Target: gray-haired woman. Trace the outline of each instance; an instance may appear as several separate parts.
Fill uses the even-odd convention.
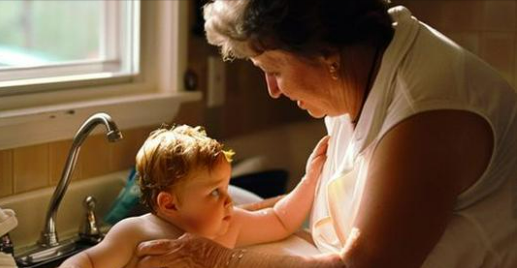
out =
[[[188,236],[182,239],[155,241],[140,244],[141,267],[144,267],[203,267],[414,267],[517,267],[517,97],[512,88],[489,66],[430,27],[420,22],[404,7],[388,8],[384,0],[235,0],[217,0],[205,6],[206,32],[209,42],[220,47],[224,59],[247,58],[264,71],[269,93],[273,99],[285,95],[314,117],[324,118],[330,137],[327,159],[313,205],[310,227],[314,243],[323,254],[313,257],[281,256],[227,249],[203,238]]]

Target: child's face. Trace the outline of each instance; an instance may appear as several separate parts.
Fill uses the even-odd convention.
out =
[[[186,231],[202,235],[208,237],[218,236],[224,234],[228,229],[232,213],[233,205],[232,201],[228,193],[228,188],[231,172],[231,166],[225,159],[221,159],[212,170],[204,169],[197,172],[192,177],[187,179],[177,190],[181,191],[180,196],[181,203],[178,208],[179,215],[187,229]]]

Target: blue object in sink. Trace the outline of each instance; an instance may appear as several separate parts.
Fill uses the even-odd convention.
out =
[[[127,182],[125,186],[121,191],[108,212],[104,218],[105,222],[111,225],[113,225],[127,217],[132,210],[134,208],[138,205],[140,198],[141,193],[137,182],[138,174],[133,166],[130,172]]]

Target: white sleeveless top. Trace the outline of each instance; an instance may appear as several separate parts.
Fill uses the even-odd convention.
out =
[[[387,132],[404,119],[423,111],[446,109],[465,110],[478,114],[487,120],[493,130],[495,141],[493,153],[489,165],[480,179],[458,197],[452,217],[443,235],[422,266],[426,268],[517,267],[517,95],[495,70],[435,30],[414,18],[406,8],[398,6],[389,10],[394,21],[395,35],[384,54],[380,69],[366,102],[359,122],[354,132],[348,115],[324,118],[330,137],[327,161],[323,169],[320,183],[316,190],[316,195],[311,216],[311,231],[317,247],[323,252],[339,252],[346,248],[347,239],[354,233],[352,225],[356,216],[367,176],[368,162],[378,142]]]

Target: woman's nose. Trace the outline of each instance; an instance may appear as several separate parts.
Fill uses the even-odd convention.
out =
[[[269,95],[273,98],[278,98],[281,96],[281,92],[278,86],[276,78],[274,75],[265,73],[265,75],[268,91]]]

